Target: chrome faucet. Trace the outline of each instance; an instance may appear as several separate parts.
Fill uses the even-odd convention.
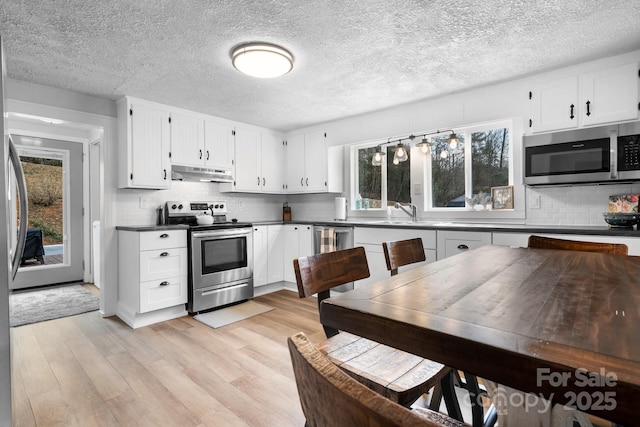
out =
[[[417,208],[414,204],[410,203],[408,205],[411,209],[411,211],[409,211],[403,206],[399,203],[395,203],[395,208],[398,209],[398,208],[402,210],[411,217],[412,221],[415,222],[417,221]]]

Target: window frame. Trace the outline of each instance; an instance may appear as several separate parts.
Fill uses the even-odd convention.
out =
[[[525,187],[522,181],[522,145],[524,130],[522,116],[504,118],[455,127],[440,127],[440,129],[452,129],[456,132],[465,132],[465,150],[471,151],[471,133],[474,132],[504,127],[508,128],[510,133],[509,156],[509,185],[514,186],[514,210],[490,210],[478,211],[460,207],[450,208],[445,207],[437,208],[431,207],[431,155],[424,155],[413,140],[410,150],[411,201],[418,207],[418,216],[420,220],[469,220],[473,222],[481,221],[486,222],[506,222],[521,223],[526,218],[525,205]],[[351,144],[351,161],[349,174],[351,181],[350,195],[352,200],[349,204],[352,216],[380,218],[386,209],[355,210],[355,199],[358,187],[358,160],[357,149],[379,146],[385,147],[389,145],[389,139],[393,140],[411,134],[407,133],[400,136],[382,140],[378,139]],[[471,157],[465,154],[465,195],[468,189],[472,188]],[[384,183],[382,196],[386,201],[386,168],[384,168],[382,178]],[[433,131],[419,131],[411,133],[415,135],[422,135]],[[427,136],[447,135],[448,131]],[[393,207],[392,212],[400,211]]]

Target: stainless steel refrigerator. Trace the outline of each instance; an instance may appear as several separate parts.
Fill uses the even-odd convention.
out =
[[[28,207],[25,182],[18,155],[7,131],[5,120],[5,89],[4,85],[6,73],[4,51],[1,37],[0,39],[0,59],[2,72],[0,84],[0,111],[2,115],[0,122],[0,129],[3,135],[2,154],[2,172],[0,176],[0,186],[2,194],[0,198],[0,259],[4,260],[0,264],[0,427],[10,427],[12,423],[11,414],[11,357],[9,319],[9,285],[15,277],[20,260],[23,252],[27,226],[27,211]],[[20,218],[16,233],[15,215],[16,205],[16,199],[19,204]]]

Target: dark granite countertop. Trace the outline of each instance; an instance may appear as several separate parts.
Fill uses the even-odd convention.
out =
[[[577,226],[555,225],[544,225],[501,223],[482,223],[430,220],[420,220],[414,223],[410,221],[392,219],[391,221],[362,219],[353,219],[345,221],[324,220],[298,220],[289,222],[275,221],[264,221],[252,222],[256,225],[287,224],[307,224],[336,227],[343,226],[349,227],[410,228],[455,231],[492,232],[521,233],[571,234],[635,237],[640,237],[640,231],[634,228],[625,228],[602,226]]]
[[[187,230],[189,226],[185,225],[135,225],[131,226],[116,226],[116,230],[129,231],[139,232],[150,231],[176,230]]]

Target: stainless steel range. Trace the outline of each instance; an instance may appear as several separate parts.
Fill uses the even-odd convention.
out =
[[[189,226],[188,235],[189,260],[188,293],[187,311],[192,315],[249,299],[253,297],[253,267],[252,224],[239,222],[235,219],[227,220],[226,202],[216,201],[191,202],[187,201],[168,201],[165,205],[166,224],[185,224]],[[213,222],[210,224],[202,224],[206,222]]]

